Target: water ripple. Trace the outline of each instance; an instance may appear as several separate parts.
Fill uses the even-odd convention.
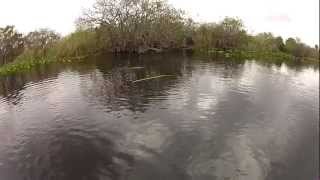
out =
[[[14,77],[1,81],[0,100],[0,178],[11,180],[31,179],[36,180],[71,180],[88,179],[92,180],[107,179],[119,180],[126,179],[138,180],[161,179],[193,179],[197,180],[210,179],[268,180],[275,179],[287,180],[298,179],[313,179],[318,170],[318,155],[314,148],[318,144],[319,116],[319,70],[307,67],[294,68],[284,64],[280,66],[264,64],[254,61],[226,61],[192,57],[171,56],[152,60],[147,57],[138,59],[120,59],[93,63],[90,67],[73,65],[58,72],[50,72],[53,76],[34,73],[29,77]],[[131,81],[162,74],[172,74],[173,78],[156,79],[134,85]]]

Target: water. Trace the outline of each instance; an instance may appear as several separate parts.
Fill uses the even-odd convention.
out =
[[[314,180],[319,174],[319,69],[313,67],[298,65],[274,64],[261,61],[228,61],[178,55],[159,56],[134,58],[122,57],[117,58],[97,57],[86,63],[60,66],[55,64],[38,68],[27,74],[13,76],[0,79],[0,180],[7,180],[165,180]],[[131,81],[161,74],[172,76],[136,83]]]

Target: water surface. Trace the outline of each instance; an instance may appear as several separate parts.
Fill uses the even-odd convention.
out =
[[[0,179],[8,180],[169,180],[312,180],[319,175],[319,69],[314,67],[299,65],[276,64],[260,61],[241,61],[219,60],[181,55],[160,55],[136,58],[124,57],[113,58],[105,57],[95,57],[88,63],[65,65],[52,65],[36,68],[32,72],[0,79]],[[136,83],[132,81],[163,74],[172,76]]]

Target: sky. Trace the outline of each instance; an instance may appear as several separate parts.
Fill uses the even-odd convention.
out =
[[[199,22],[218,22],[227,16],[232,17],[237,17],[242,19],[249,33],[255,34],[261,32],[271,32],[275,35],[280,35],[285,38],[292,37],[298,37],[304,42],[312,46],[319,43],[319,0],[168,0],[168,2],[178,8],[185,10],[188,15]],[[49,28],[65,35],[75,30],[74,22],[76,18],[80,16],[83,9],[91,7],[95,0],[4,0],[0,0],[0,27],[7,25],[15,25],[20,32],[26,33],[39,28]]]

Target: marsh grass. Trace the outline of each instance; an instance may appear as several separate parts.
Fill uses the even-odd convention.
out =
[[[64,38],[61,42],[57,43],[55,47],[56,51],[56,55],[59,57],[74,57],[81,56],[85,54],[90,54],[95,53],[102,49],[103,47],[102,43],[99,43],[98,40],[97,34],[93,31],[78,31]]]
[[[12,62],[11,63],[0,66],[0,76],[4,76],[14,74],[20,72],[30,71],[33,67],[54,63],[69,63],[82,61],[88,57],[99,52],[103,46],[98,44],[98,39],[94,32],[86,31],[78,31],[64,38],[49,48],[40,50],[36,49],[27,49]]]

